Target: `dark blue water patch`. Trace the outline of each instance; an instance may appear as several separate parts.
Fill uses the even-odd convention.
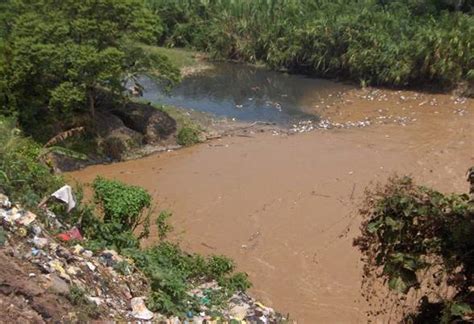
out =
[[[212,69],[187,77],[178,85],[170,91],[165,91],[165,89],[150,78],[142,77],[139,81],[144,88],[143,98],[154,103],[171,105],[205,112],[220,117],[235,118],[236,120],[252,122],[257,121],[273,123],[283,126],[287,126],[302,120],[312,120],[316,122],[319,118],[315,106],[321,102],[328,102],[334,98],[333,94],[348,87],[331,81],[280,73],[252,66],[228,63],[213,64]]]

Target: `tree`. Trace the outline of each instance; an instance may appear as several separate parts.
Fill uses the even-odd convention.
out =
[[[3,113],[15,113],[26,132],[32,134],[41,123],[41,133],[48,133],[44,125],[48,125],[56,131],[82,123],[85,111],[94,121],[98,94],[103,90],[122,95],[127,79],[146,72],[154,65],[163,67],[160,77],[169,81],[176,81],[179,74],[172,68],[165,57],[154,54],[147,54],[138,47],[138,42],[153,43],[160,37],[162,31],[159,19],[146,9],[140,0],[85,0],[81,1],[65,0],[58,1],[52,0],[8,1],[7,7],[13,19],[4,31],[1,49],[0,68],[2,74],[0,82],[1,109]]]

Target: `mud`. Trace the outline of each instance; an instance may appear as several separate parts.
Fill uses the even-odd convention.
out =
[[[248,272],[254,285],[250,292],[267,304],[283,312],[287,312],[301,323],[367,323],[366,311],[372,307],[362,298],[360,253],[352,246],[352,239],[357,236],[360,220],[357,212],[364,190],[371,182],[384,181],[393,173],[410,174],[419,182],[443,191],[468,191],[465,172],[474,162],[474,101],[445,96],[383,90],[361,90],[346,93],[340,102],[323,112],[323,117],[342,122],[369,119],[388,120],[362,128],[319,130],[301,134],[276,136],[271,133],[257,133],[252,137],[225,137],[190,148],[117,164],[95,166],[69,174],[72,178],[88,183],[97,175],[114,178],[145,187],[153,194],[157,208],[173,210],[174,239],[193,251],[228,255],[236,260],[240,270]],[[394,116],[409,117],[410,122],[393,122]],[[151,245],[156,238],[152,236],[146,243]],[[377,320],[387,322],[387,314]]]
[[[47,288],[46,280],[42,280],[41,274],[39,274],[37,268],[10,255],[3,247],[0,251],[0,270],[2,274],[0,281],[0,322],[5,323],[35,323],[58,322],[65,320],[69,311],[73,311],[73,307],[65,296],[68,294],[60,294],[52,288]]]

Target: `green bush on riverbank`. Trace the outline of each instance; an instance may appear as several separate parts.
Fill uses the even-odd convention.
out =
[[[147,4],[160,18],[164,25],[161,41],[168,46],[192,47],[210,52],[214,57],[252,62],[262,61],[274,68],[314,74],[320,76],[349,78],[365,84],[400,86],[419,86],[425,82],[444,87],[456,86],[460,81],[474,81],[474,29],[473,4],[468,1],[397,0],[389,1],[374,0],[354,1],[329,1],[325,0],[311,1],[297,0],[285,1],[249,0],[222,1],[162,0],[146,0]]]
[[[426,187],[416,185],[410,177],[396,177],[389,179],[387,184],[366,192],[366,201],[361,211],[363,222],[361,226],[361,235],[353,242],[363,253],[365,285],[376,279],[383,279],[384,283],[397,293],[396,297],[399,301],[405,299],[409,291],[414,290],[412,305],[417,307],[416,311],[406,316],[402,323],[463,323],[472,322],[474,314],[474,275],[474,201],[466,194],[450,194],[446,195]],[[367,299],[373,296],[373,287],[369,285]]]

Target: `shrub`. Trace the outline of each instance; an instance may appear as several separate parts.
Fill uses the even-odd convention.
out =
[[[196,144],[200,142],[199,137],[200,131],[196,128],[184,126],[178,133],[177,136],[177,142],[179,145],[186,146],[190,146]]]
[[[168,233],[172,231],[173,230],[173,226],[168,223],[168,219],[172,216],[172,213],[167,211],[163,211],[162,210],[156,219],[156,223],[158,234],[159,239],[162,241],[167,237]]]
[[[134,259],[137,266],[150,278],[152,293],[147,304],[151,310],[174,315],[184,316],[187,311],[198,312],[201,301],[187,293],[192,287],[208,281],[215,280],[222,285],[223,289],[219,294],[209,292],[207,304],[220,305],[225,298],[229,298],[235,291],[244,291],[251,286],[246,274],[240,273],[233,274],[234,264],[230,259],[220,256],[213,256],[205,258],[197,254],[187,254],[178,245],[167,242],[162,242],[157,245],[141,251],[132,250],[128,252],[129,256]]]
[[[145,217],[144,214],[151,204],[151,196],[146,190],[140,187],[128,185],[117,181],[105,179],[101,177],[97,177],[93,182],[94,196],[94,200],[101,208],[103,212],[103,219],[105,223],[115,223],[122,224],[125,230],[135,230],[137,226],[143,223]]]
[[[0,118],[0,189],[14,201],[18,201],[29,207],[36,206],[43,197],[49,194],[61,186],[63,182],[60,176],[53,175],[50,168],[45,164],[40,162],[39,158],[42,153],[42,147],[31,140],[22,136],[21,131],[15,127],[15,119]]]
[[[98,250],[108,248],[112,248],[120,251],[124,249],[135,249],[139,248],[139,241],[149,235],[150,219],[152,212],[150,208],[151,204],[151,196],[145,189],[138,187],[129,185],[116,181],[98,177],[93,181],[94,199],[102,214],[102,220],[96,215],[92,206],[80,204],[72,214],[71,219],[76,221],[80,220],[82,232],[89,239],[86,243],[88,247],[93,250]],[[133,234],[138,227],[142,228],[138,235]],[[80,200],[82,195],[79,189],[78,194]]]
[[[362,235],[353,242],[364,254],[364,274],[368,277],[380,276],[387,279],[389,287],[399,293],[400,298],[411,290],[418,290],[422,293],[416,295],[420,306],[418,313],[407,315],[412,319],[430,318],[429,323],[439,317],[445,323],[461,319],[473,312],[472,298],[474,261],[474,207],[467,194],[456,194],[446,195],[422,186],[416,186],[409,177],[400,178],[396,177],[391,179],[387,185],[368,192],[365,208],[361,211],[364,219],[361,229]],[[449,288],[440,289],[443,284],[455,291],[454,297],[448,294]],[[438,278],[433,285],[432,278]]]

